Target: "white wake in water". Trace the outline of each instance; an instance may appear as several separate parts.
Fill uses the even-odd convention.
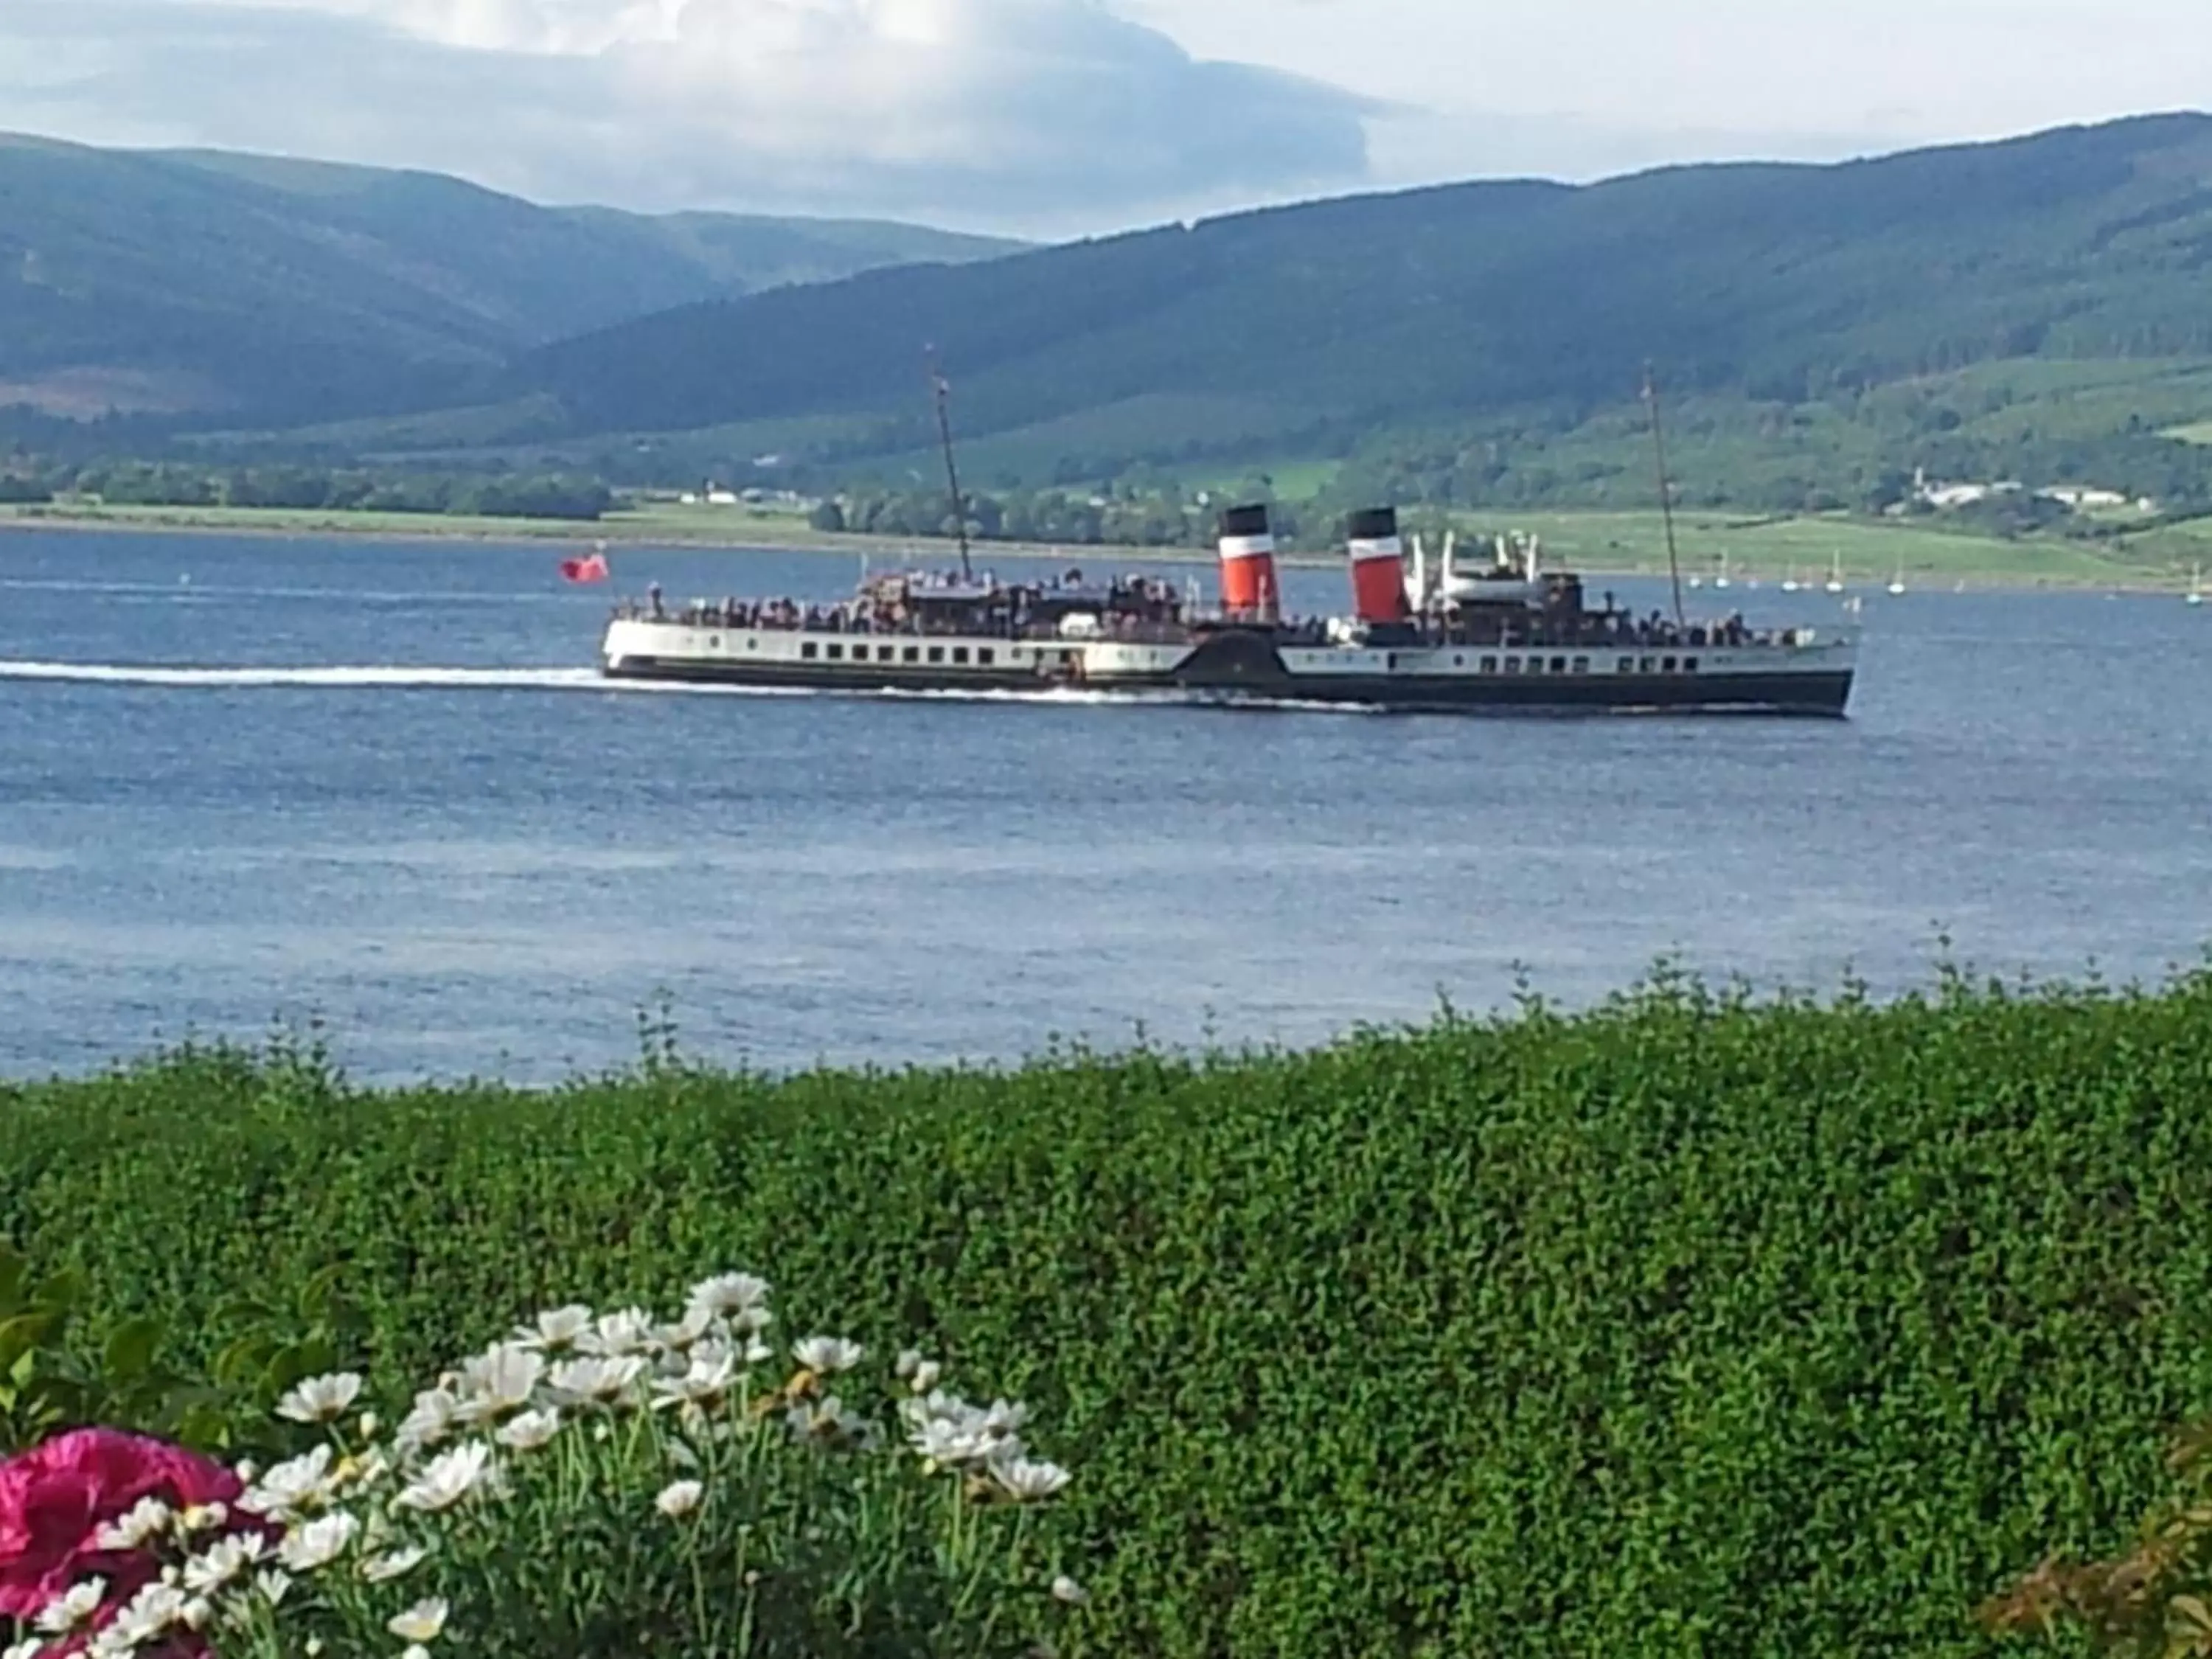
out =
[[[174,666],[17,660],[0,660],[0,679],[191,688],[288,687],[416,689],[600,690],[609,684],[595,671],[585,668],[513,668],[375,665],[283,666]]]
[[[1080,706],[1223,707],[1347,714],[1387,712],[1372,706],[1280,699],[1261,704],[1203,692],[1155,689],[1120,690],[1061,686],[927,690],[761,686],[607,678],[592,668],[372,665],[258,666],[155,665],[0,659],[0,680],[210,690],[261,688],[562,691],[621,695],[858,698],[910,702]]]

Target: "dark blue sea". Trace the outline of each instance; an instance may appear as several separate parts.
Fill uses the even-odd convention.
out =
[[[1059,1040],[1313,1043],[1353,1027],[1504,1005],[1521,984],[1571,1005],[1626,987],[1663,957],[1713,976],[1831,991],[1851,974],[1883,993],[1927,982],[1942,951],[1992,974],[2154,979],[2199,961],[2212,934],[2212,615],[2169,598],[1931,592],[1864,598],[1868,643],[1848,722],[1434,717],[1084,702],[608,689],[592,671],[611,591],[566,586],[545,548],[18,532],[0,534],[0,1074],[81,1073],[181,1039],[320,1030],[356,1076],[550,1078],[636,1060],[640,1011],[667,1009],[686,1054],[759,1066],[1020,1058]],[[841,597],[860,571],[854,556],[616,550],[616,590]],[[1766,619],[1835,620],[1836,599],[1737,589],[1696,597]],[[1295,607],[1344,609],[1339,574],[1297,570],[1285,579]],[[1656,585],[1620,582],[1625,597],[1659,604]]]

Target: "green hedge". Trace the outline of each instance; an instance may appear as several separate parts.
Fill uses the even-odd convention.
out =
[[[2149,994],[1942,986],[1900,1005],[1742,1005],[1666,982],[1596,1014],[1363,1036],[1308,1057],[1062,1059],[1011,1074],[952,1071],[770,1080],[667,1068],[537,1094],[485,1086],[357,1093],[308,1058],[187,1053],[96,1081],[0,1090],[1,1231],[47,1264],[79,1263],[120,1309],[205,1316],[234,1292],[338,1262],[376,1325],[379,1369],[416,1377],[539,1304],[582,1296],[654,1298],[724,1266],[763,1270],[783,1289],[786,1334],[937,1334],[967,1386],[1021,1394],[1039,1407],[1042,1443],[1079,1472],[1064,1522],[1096,1563],[1089,1654],[1171,1656],[1977,1653],[1973,1606],[2049,1547],[2100,1547],[2157,1491],[2157,1435],[2212,1399],[2212,975]]]

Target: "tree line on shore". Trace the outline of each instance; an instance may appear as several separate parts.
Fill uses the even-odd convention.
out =
[[[107,506],[248,508],[402,514],[597,521],[614,507],[616,497],[605,483],[596,478],[556,473],[457,472],[404,473],[365,469],[283,465],[212,468],[185,463],[127,460],[76,465],[19,459],[0,469],[0,502],[31,505],[76,499]]]

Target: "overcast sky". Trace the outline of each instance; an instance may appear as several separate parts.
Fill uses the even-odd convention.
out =
[[[2212,106],[2212,6],[2201,0],[0,0],[0,127],[104,143],[212,145],[434,168],[544,200],[897,216],[1042,236],[1107,230],[1255,203],[1386,185],[1504,174],[1586,179],[1673,161],[1757,156],[1818,160],[2142,112]]]

